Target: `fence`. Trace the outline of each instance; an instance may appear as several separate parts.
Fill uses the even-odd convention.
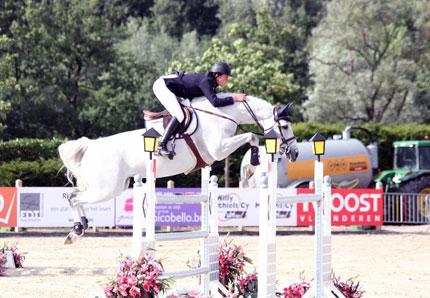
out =
[[[384,224],[423,224],[430,223],[430,194],[402,193],[384,193]]]

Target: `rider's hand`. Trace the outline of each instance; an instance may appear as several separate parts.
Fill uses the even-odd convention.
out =
[[[239,93],[234,95],[233,94],[233,98],[234,102],[240,102],[245,101],[246,96],[247,95],[243,93]]]

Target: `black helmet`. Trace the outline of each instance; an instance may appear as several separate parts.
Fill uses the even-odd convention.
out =
[[[217,62],[211,67],[210,72],[215,73],[225,74],[229,76],[231,76],[231,69],[230,65],[225,62],[221,61],[222,62]]]

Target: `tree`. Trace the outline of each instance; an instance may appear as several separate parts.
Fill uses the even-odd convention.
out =
[[[428,1],[409,1],[395,0],[391,1],[351,0],[335,0],[328,4],[327,15],[314,32],[311,67],[316,86],[310,92],[309,99],[305,104],[305,113],[308,119],[317,121],[355,123],[373,122],[388,123],[399,121],[422,121],[416,101],[414,102],[420,65],[429,49],[428,39],[424,42],[418,42],[417,35],[428,23],[428,18],[424,23],[422,17],[430,8]]]
[[[8,127],[5,132],[7,137],[51,137],[55,135],[77,137],[82,135],[95,136],[108,134],[119,131],[118,129],[136,127],[135,117],[122,118],[122,114],[115,114],[112,106],[128,103],[127,107],[139,114],[138,103],[142,96],[137,95],[144,83],[136,72],[145,72],[145,65],[136,65],[130,56],[124,53],[120,54],[115,47],[118,42],[126,37],[124,27],[114,26],[108,19],[100,14],[98,2],[82,3],[78,1],[66,0],[68,1],[43,1],[39,2],[27,1],[21,21],[13,22],[9,29],[14,47],[9,48],[8,54],[14,57],[15,72],[9,77],[16,81],[14,92],[9,94],[2,94],[4,100],[11,104],[12,109],[7,118]],[[123,111],[123,107],[118,107],[117,111]],[[130,80],[125,80],[132,73]],[[118,118],[122,119],[119,125]]]
[[[213,38],[208,48],[201,57],[172,62],[172,68],[181,69],[187,71],[193,71],[202,72],[208,70],[215,61],[222,60],[227,61],[233,66],[233,78],[226,88],[237,92],[242,89],[248,93],[265,99],[274,103],[283,103],[290,98],[290,94],[296,91],[298,86],[292,83],[293,75],[282,72],[284,50],[272,42],[272,35],[283,28],[266,26],[267,19],[262,15],[257,18],[257,28],[240,24],[232,24],[227,27],[224,34],[216,38]]]
[[[180,39],[184,34],[195,30],[199,37],[204,35],[213,36],[217,31],[220,21],[217,17],[218,6],[213,1],[203,0],[160,0],[155,2],[152,8],[153,14],[153,21],[155,24],[158,31],[164,32],[175,38]]]
[[[9,54],[9,48],[13,45],[13,41],[5,35],[0,35],[0,134],[6,127],[6,118],[11,108],[10,103],[4,100],[7,94],[10,94],[15,87],[15,82],[13,73],[14,71],[14,55]]]

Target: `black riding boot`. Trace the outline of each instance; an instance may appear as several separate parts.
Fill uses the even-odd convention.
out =
[[[180,124],[176,117],[172,117],[168,124],[162,137],[159,144],[158,150],[158,154],[165,156],[170,155],[171,153],[167,148],[167,143],[172,135],[175,133]]]

